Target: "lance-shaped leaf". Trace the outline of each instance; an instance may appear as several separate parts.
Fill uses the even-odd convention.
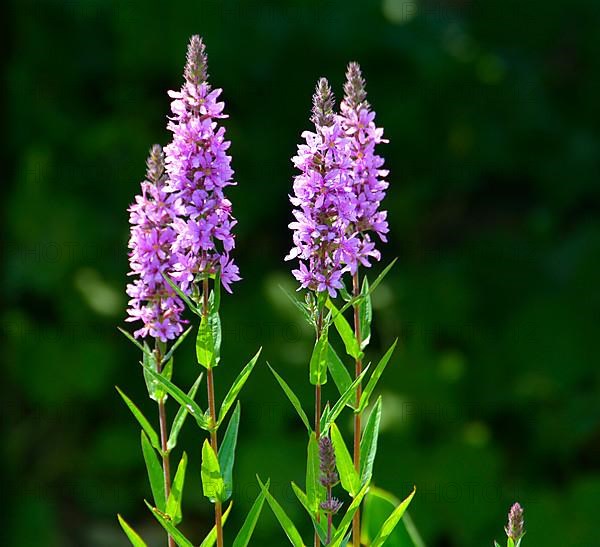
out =
[[[145,346],[133,337],[129,332],[119,327],[116,328],[130,341],[144,353],[151,353],[150,349],[146,346]]]
[[[365,484],[356,495],[350,504],[338,526],[337,530],[334,535],[330,544],[329,547],[341,547],[346,540],[346,535],[348,531],[354,515],[359,508],[362,501],[369,488],[369,484]]]
[[[133,415],[141,426],[143,430],[146,434],[152,446],[159,451],[161,450],[160,443],[158,435],[149,422],[139,409],[119,387],[115,386],[118,392]]]
[[[306,489],[307,502],[312,515],[316,516],[318,512],[320,503],[325,497],[325,490],[320,481],[320,464],[318,443],[316,439],[316,434],[312,433],[309,439],[307,451]]]
[[[354,466],[352,459],[346,447],[345,443],[341,434],[335,423],[331,423],[331,440],[334,447],[336,459],[336,466],[338,470],[342,487],[352,496],[355,497],[359,491],[361,486],[359,476]]]
[[[161,384],[162,384],[166,392],[170,395],[181,405],[185,406],[187,410],[197,422],[200,427],[205,430],[209,431],[209,422],[205,414],[197,403],[184,392],[170,381],[150,369],[148,373]]]
[[[312,431],[308,418],[302,407],[299,399],[292,390],[282,377],[267,363],[271,371],[282,388],[284,392],[292,404],[292,405],[300,417],[306,428],[309,433]]]
[[[331,311],[333,322],[344,344],[347,354],[356,359],[362,358],[362,353],[361,351],[353,330],[343,314],[339,312],[331,300],[329,298],[326,305]]]
[[[372,547],[380,547],[385,542],[399,522],[415,494],[416,490],[414,487],[410,495],[397,506],[392,513],[384,523],[379,532],[372,543]]]
[[[196,354],[198,363],[208,369],[215,366],[215,349],[213,331],[207,315],[203,315],[199,327],[196,340]]]
[[[340,359],[332,345],[328,343],[328,369],[341,396],[346,391],[352,382],[352,379],[346,367]]]
[[[297,299],[285,289],[280,285],[278,286],[286,296],[295,307],[301,312],[303,316],[309,324],[314,326],[314,322],[309,311],[305,305]]]
[[[218,452],[218,459],[224,483],[224,501],[230,498],[233,488],[232,477],[239,425],[240,417],[240,403],[238,402],[227,428]]]
[[[305,547],[301,537],[297,529],[293,523],[289,518],[281,506],[270,493],[265,486],[260,480],[261,479],[257,477],[260,487],[266,498],[268,503],[289,540],[294,547]]]
[[[179,524],[182,519],[182,512],[181,507],[182,503],[183,489],[187,464],[187,454],[184,452],[179,464],[172,484],[171,489],[166,505],[166,513],[171,519],[175,525]]]
[[[317,516],[309,505],[308,499],[306,493],[292,481],[291,483],[292,489],[303,507],[307,512],[313,523],[313,525],[323,544],[326,544],[327,530],[326,526],[327,526],[325,518],[317,520]]]
[[[147,470],[154,501],[157,508],[164,512],[165,508],[165,502],[164,481],[163,470],[161,464],[155,451],[151,445],[146,434],[143,430],[141,433],[141,441],[142,451]]]
[[[366,484],[371,480],[374,462],[377,450],[379,427],[381,416],[382,400],[380,396],[372,410],[364,429],[360,443],[361,483]]]
[[[224,399],[219,412],[217,427],[221,424],[237,397],[251,373],[259,357],[262,350],[262,346],[239,374],[230,388]]]
[[[398,339],[396,339],[390,348],[378,363],[364,389],[357,412],[360,413],[368,406],[369,398],[376,386],[384,370],[387,365],[396,346]]]
[[[186,304],[191,311],[198,316],[202,316],[202,310],[191,300],[189,296],[185,294],[175,282],[166,274],[162,273],[163,277],[174,291]]]
[[[184,423],[189,412],[188,411],[186,406],[180,404],[180,406],[174,419],[167,443],[167,449],[170,451],[176,446],[179,433]],[[202,379],[203,374],[201,373],[193,384],[188,393],[188,397],[193,401]]]
[[[400,504],[400,500],[393,495],[386,491],[376,487],[371,487],[365,499],[364,508],[362,514],[362,521],[361,540],[363,544],[370,545],[373,539],[379,532],[383,524],[393,511]],[[414,547],[425,547],[425,544],[411,518],[407,509],[404,514],[401,520],[403,526],[397,526],[386,541],[386,545],[410,545]]]
[[[326,383],[327,377],[328,335],[327,329],[323,329],[321,335],[315,344],[310,361],[309,368],[309,377],[311,385],[322,385]]]
[[[366,275],[363,280],[361,292],[362,298],[358,304],[360,329],[361,335],[361,350],[366,348],[370,341],[371,333],[372,311],[372,306],[369,288],[369,284]]]
[[[147,545],[132,527],[122,518],[119,513],[118,518],[119,522],[124,532],[127,536],[129,540],[133,547],[147,547]]]
[[[224,501],[224,482],[217,456],[208,440],[205,440],[202,449],[201,477],[202,481],[204,495],[213,503],[220,501]]]
[[[178,547],[193,547],[193,545],[176,527],[170,519],[170,517],[163,512],[153,507],[147,502],[145,502],[148,507],[156,519],[158,521],[168,534],[174,540]]]
[[[330,410],[326,405],[320,421],[322,434],[327,433],[331,424],[336,420],[338,416],[347,404],[353,399],[358,385],[363,379],[369,369],[369,365],[363,369],[361,374],[351,383],[346,391]]]
[[[235,538],[233,543],[233,547],[247,547],[257,523],[258,519],[263,507],[265,499],[265,493],[261,490],[258,495],[246,517],[246,518],[241,528]],[[268,490],[271,481],[267,481],[265,488]]]
[[[200,547],[213,547],[216,542],[217,538],[217,530],[215,525],[208,534],[200,545]],[[224,526],[227,520],[233,506],[233,502],[231,502],[226,510],[223,514],[222,519],[222,525]]]
[[[367,292],[367,296],[368,295],[372,294],[388,273],[396,262],[398,258],[395,258],[381,273],[376,279],[370,286]],[[365,295],[362,294],[358,296],[353,298],[343,306],[340,308],[339,313],[344,313],[350,306],[354,306],[355,304],[360,302],[364,299]]]
[[[173,357],[174,353],[177,349],[183,342],[194,327],[190,326],[179,336],[174,344],[164,356],[162,360],[162,366],[169,362],[169,360]]]

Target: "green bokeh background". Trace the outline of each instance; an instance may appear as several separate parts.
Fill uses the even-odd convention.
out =
[[[599,405],[600,275],[600,3],[499,0],[338,0],[149,2],[27,0],[9,2],[2,27],[6,38],[4,150],[7,158],[2,203],[4,247],[2,296],[3,368],[2,374],[4,546],[126,546],[115,517],[118,510],[155,546],[164,538],[141,501],[149,496],[136,426],[112,386],[119,384],[149,415],[155,410],[146,399],[136,351],[115,329],[124,319],[128,229],[126,209],[138,190],[149,145],[167,142],[168,89],[179,88],[187,40],[195,32],[206,38],[212,84],[223,88],[238,186],[229,191],[238,220],[236,258],[245,280],[223,301],[224,357],[216,376],[218,398],[259,344],[264,356],[243,393],[243,422],[236,466],[236,505],[229,525],[235,529],[256,492],[254,473],[271,477],[273,489],[296,522],[304,518],[288,487],[291,478],[302,483],[305,439],[296,416],[265,367],[268,359],[308,402],[313,399],[305,365],[312,338],[277,286],[296,287],[283,258],[290,246],[291,156],[308,122],[311,94],[318,76],[327,75],[339,97],[347,61],[359,61],[368,81],[369,98],[390,141],[382,151],[391,170],[389,195],[390,241],[383,249],[385,262],[399,256],[398,264],[373,298],[376,310],[371,357],[376,357],[398,336],[401,344],[380,388],[385,397],[383,432],[375,471],[376,483],[402,497],[417,484],[411,513],[428,546],[480,547],[502,537],[506,510],[515,499],[526,507],[527,546],[599,546],[597,519],[600,496],[600,409]],[[197,543],[210,525],[210,508],[202,499],[199,476],[200,436],[190,421],[181,438],[191,460],[185,503],[185,529]],[[252,545],[284,545],[285,541],[268,509],[264,511]],[[198,371],[190,344],[181,348],[174,375],[180,385],[189,385]]]

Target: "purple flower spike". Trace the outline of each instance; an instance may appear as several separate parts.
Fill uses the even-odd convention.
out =
[[[507,536],[515,542],[517,542],[524,536],[524,521],[523,510],[519,503],[514,503],[510,510],[508,517],[508,523],[505,529]]]
[[[181,317],[184,307],[183,303],[166,282],[162,274],[171,274],[174,264],[170,249],[176,235],[171,225],[175,215],[173,197],[165,191],[164,158],[162,148],[158,145],[153,145],[147,161],[147,171],[146,180],[141,183],[141,195],[136,196],[135,203],[129,207],[131,228],[129,261],[131,270],[129,275],[137,276],[136,280],[127,286],[127,293],[130,297],[127,322],[142,321],[144,326],[133,333],[136,338],[150,336],[165,342],[180,335],[185,322]]]
[[[336,485],[339,481],[339,476],[336,470],[336,459],[333,445],[329,437],[324,436],[320,437],[318,442],[319,450],[320,474],[320,481],[323,486],[330,488]]]
[[[285,260],[299,258],[299,267],[292,272],[302,287],[318,292],[327,291],[332,298],[342,286],[341,278],[346,269],[345,262],[355,251],[359,242],[352,241],[352,235],[348,233],[349,222],[353,217],[353,204],[350,185],[350,165],[346,151],[348,139],[337,115],[333,112],[334,100],[330,86],[325,78],[320,78],[313,99],[312,120],[315,126],[315,132],[306,131],[301,134],[306,143],[299,145],[297,155],[291,160],[301,173],[294,178],[294,195],[289,198],[295,208],[293,212],[295,219],[289,226],[293,231],[293,247]]]
[[[231,212],[231,203],[224,195],[224,188],[236,184],[232,180],[231,157],[226,153],[231,143],[225,139],[225,128],[218,125],[218,120],[228,117],[223,113],[224,103],[218,101],[222,89],[212,89],[207,80],[207,61],[204,44],[199,36],[192,36],[188,47],[185,71],[185,81],[180,91],[170,91],[172,116],[167,127],[173,134],[172,142],[165,148],[168,179],[167,190],[172,194],[177,215],[172,226],[177,234],[172,250],[176,258],[173,276],[184,291],[188,291],[191,284],[202,274],[215,274],[219,269],[222,285],[230,293],[231,283],[240,280],[239,271],[229,254],[235,245],[232,229],[237,222]]]
[[[376,127],[374,122],[375,114],[366,100],[365,83],[358,63],[349,63],[344,88],[344,98],[341,104],[341,122],[349,141],[349,152],[351,168],[354,215],[352,219],[351,229],[358,239],[351,253],[344,255],[350,270],[353,275],[359,265],[370,267],[370,258],[380,260],[380,253],[376,249],[369,232],[375,232],[383,242],[387,241],[386,236],[389,230],[386,211],[379,211],[380,204],[389,185],[384,179],[388,175],[388,171],[382,168],[384,162],[383,158],[375,153],[375,145],[389,141],[383,139],[383,129]]]

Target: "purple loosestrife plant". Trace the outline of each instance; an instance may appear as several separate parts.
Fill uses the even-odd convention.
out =
[[[373,115],[365,101],[364,86],[356,65],[351,66],[341,115],[335,112],[332,92],[325,78],[319,81],[313,100],[313,120],[315,131],[302,133],[304,141],[293,160],[300,173],[295,178],[291,200],[295,220],[289,225],[293,232],[293,247],[286,259],[299,259],[299,267],[292,272],[302,289],[307,289],[305,304],[288,295],[316,331],[316,340],[309,362],[309,380],[315,387],[315,420],[313,429],[299,400],[285,380],[272,368],[275,377],[294,406],[309,433],[305,492],[293,483],[292,488],[309,515],[315,530],[314,545],[345,546],[353,524],[353,543],[358,546],[363,532],[372,546],[377,547],[386,541],[404,514],[415,491],[392,509],[382,528],[373,531],[369,522],[361,532],[359,510],[362,501],[369,491],[377,445],[382,402],[380,397],[373,407],[363,431],[360,419],[380,378],[392,355],[395,343],[378,362],[363,391],[360,386],[370,367],[362,367],[363,351],[369,343],[372,314],[370,294],[381,282],[393,263],[370,285],[365,278],[361,286],[358,282],[359,266],[369,267],[371,258],[381,259],[370,236],[373,231],[384,241],[388,229],[385,213],[378,210],[388,184],[381,179],[388,173],[381,169],[383,161],[374,151],[374,145],[383,142],[381,130],[374,126]],[[355,427],[354,450],[352,456],[335,422],[346,406],[353,410]],[[263,489],[267,500],[293,545],[303,545],[298,532],[277,502]],[[351,376],[330,341],[328,333],[331,325],[335,326],[346,352],[355,361],[355,378]],[[343,504],[332,496],[331,489],[338,477],[341,485],[351,499],[336,529],[331,519]],[[326,382],[329,371],[339,392],[339,400],[322,408],[322,387]],[[346,273],[353,278],[353,295],[347,292],[343,278]],[[343,314],[350,307],[354,308],[354,330]],[[345,302],[338,308],[333,301],[339,294]]]
[[[148,505],[154,516],[168,533],[169,545],[192,545],[176,526],[183,520],[181,505],[187,459],[184,452],[171,487],[167,456],[177,443],[178,433],[189,413],[208,436],[202,446],[201,476],[204,494],[214,506],[215,526],[201,544],[224,546],[224,525],[232,504],[223,512],[223,505],[233,494],[233,468],[241,410],[237,397],[257,362],[261,350],[242,368],[217,410],[213,371],[220,364],[221,326],[219,313],[221,285],[230,293],[232,283],[240,280],[238,268],[230,256],[235,244],[231,230],[236,222],[231,213],[231,202],[224,196],[224,189],[233,184],[225,130],[217,124],[223,117],[223,103],[218,101],[221,90],[213,90],[207,80],[207,61],[204,44],[198,36],[192,36],[188,48],[183,87],[180,92],[170,92],[173,118],[167,123],[174,139],[165,149],[166,179],[163,173],[163,158],[158,147],[152,153],[161,160],[149,162],[149,180],[143,188],[143,195],[132,209],[132,219],[137,231],[132,234],[132,269],[144,275],[128,291],[132,297],[130,317],[144,320],[144,328],[136,332],[136,336],[155,335],[159,338],[155,351],[127,335],[144,353],[144,374],[152,397],[160,401],[160,438],[138,408],[122,393],[124,399],[142,427],[142,449],[152,489],[154,505]],[[196,360],[206,370],[208,410],[204,411],[194,399],[202,373],[187,394],[172,382],[172,356],[183,336],[167,351],[165,343],[181,333],[183,304],[200,319],[196,341]],[[234,541],[234,545],[247,546],[267,494],[261,492]],[[164,405],[167,393],[180,405],[168,438]],[[119,516],[122,527],[133,545],[138,547],[146,545],[135,531]],[[233,407],[233,412],[220,443],[217,434]],[[164,475],[157,475],[158,456],[162,456]]]

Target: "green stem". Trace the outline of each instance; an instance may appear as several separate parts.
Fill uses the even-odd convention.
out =
[[[158,402],[161,445],[163,475],[165,498],[165,502],[168,500],[171,489],[170,462],[168,446],[167,445],[168,440],[167,421],[165,406],[163,397]],[[155,348],[156,368],[159,375],[162,371],[162,353],[158,338],[155,341]],[[176,543],[172,537],[168,534],[168,547],[176,547]]]
[[[360,474],[360,448],[361,426],[361,413],[356,412],[354,415],[354,429],[353,460],[356,471]],[[360,537],[361,533],[360,526],[360,507],[353,516],[352,533],[352,537],[353,547],[360,547]],[[360,349],[362,342],[360,327],[359,303],[358,303],[353,306],[354,312],[354,326],[355,336]],[[353,276],[353,296],[356,297],[360,295],[360,286],[358,270]],[[362,372],[362,362],[360,358],[355,359],[355,378],[358,378]],[[356,409],[359,406],[362,393],[362,385],[359,381],[356,391]]]
[[[211,415],[211,426],[210,439],[212,448],[215,454],[218,454],[218,444],[216,427],[217,421],[214,388],[213,368],[207,368],[207,395],[210,417]],[[217,547],[223,547],[222,507],[221,503],[218,499],[215,503],[215,525],[217,537]],[[208,278],[203,279],[203,302],[202,313],[206,318],[209,312],[208,305],[208,292],[209,294]]]

